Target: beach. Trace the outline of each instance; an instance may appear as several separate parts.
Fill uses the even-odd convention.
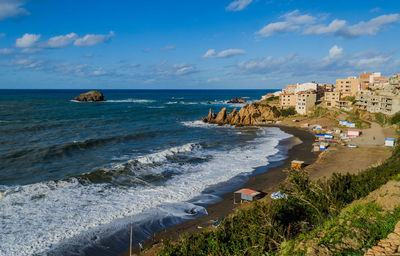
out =
[[[269,200],[269,197],[272,192],[279,190],[279,185],[286,177],[284,170],[290,168],[290,162],[293,160],[303,160],[307,165],[314,163],[318,157],[318,153],[312,152],[312,144],[315,138],[314,134],[307,130],[286,126],[279,126],[280,129],[286,133],[293,135],[293,137],[281,141],[280,146],[290,148],[287,153],[287,158],[280,162],[278,166],[263,166],[256,168],[255,173],[260,173],[249,177],[248,181],[243,186],[243,188],[249,188],[266,193],[265,199]],[[188,233],[199,232],[210,226],[216,221],[233,213],[238,204],[234,205],[233,200],[233,193],[229,192],[221,196],[222,200],[214,204],[211,204],[206,207],[208,214],[182,223],[159,232],[155,233],[152,238],[145,240],[142,244],[144,248],[155,247],[151,251],[146,253],[146,255],[153,255],[153,251],[157,251],[157,244],[166,239],[176,240],[183,234]],[[139,252],[139,246],[135,245],[134,250],[135,254]],[[120,255],[123,256],[129,255],[129,249]]]
[[[338,145],[331,146],[328,151],[323,152],[312,152],[312,145],[315,139],[314,134],[304,129],[294,127],[279,125],[279,129],[294,136],[281,142],[281,145],[292,147],[287,151],[287,158],[278,166],[272,166],[265,172],[266,167],[262,167],[256,168],[261,171],[263,169],[264,173],[257,174],[249,177],[249,179],[243,186],[243,188],[248,188],[264,192],[267,196],[261,200],[271,200],[269,196],[272,192],[278,191],[280,183],[286,178],[285,170],[289,169],[291,160],[300,160],[304,161],[306,165],[305,169],[310,175],[311,179],[328,178],[334,173],[357,173],[362,170],[378,164],[382,162],[391,156],[391,151],[381,145],[376,145],[376,140],[371,140],[357,148],[349,148],[344,146]],[[200,232],[206,228],[210,228],[211,224],[220,218],[225,217],[234,212],[235,207],[240,205],[233,205],[233,193],[227,193],[222,196],[222,201],[207,206],[208,215],[184,222],[157,233],[150,239],[143,242],[144,248],[152,248],[139,255],[156,255],[161,248],[161,241],[167,239],[175,240],[186,233]],[[120,255],[124,256],[129,255],[129,249]],[[135,246],[134,252],[139,254],[139,248]],[[245,204],[240,207],[245,207]]]

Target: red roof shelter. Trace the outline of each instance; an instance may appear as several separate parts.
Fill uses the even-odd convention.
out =
[[[250,201],[252,201],[262,194],[261,192],[246,188],[244,188],[234,192],[234,204],[236,204],[236,199],[237,195],[240,195],[240,202],[241,204],[243,200]]]

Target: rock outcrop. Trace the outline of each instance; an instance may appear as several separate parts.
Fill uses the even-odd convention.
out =
[[[82,102],[94,102],[105,101],[105,99],[102,93],[98,91],[88,91],[90,92],[83,93],[78,96],[74,98],[74,100]]]
[[[274,120],[280,116],[280,112],[274,107],[267,105],[263,105],[258,103],[254,103],[242,107],[238,112],[235,108],[229,115],[226,108],[223,108],[217,115],[210,110],[208,116],[202,119],[204,122],[223,125],[223,124],[238,125],[255,125],[264,123],[268,120]]]
[[[234,98],[230,100],[226,103],[245,103],[248,101],[246,99],[242,98]]]

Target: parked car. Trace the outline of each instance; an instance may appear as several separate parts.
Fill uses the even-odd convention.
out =
[[[351,148],[357,148],[358,146],[354,144],[348,144],[348,147]]]

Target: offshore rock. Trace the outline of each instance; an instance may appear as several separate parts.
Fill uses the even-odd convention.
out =
[[[96,102],[105,101],[105,99],[102,93],[98,91],[88,91],[90,92],[83,93],[78,96],[74,98],[74,100],[82,102]]]
[[[280,113],[276,108],[265,104],[253,103],[243,107],[237,112],[236,108],[229,114],[227,114],[227,109],[223,108],[216,116],[210,109],[209,115],[205,118],[201,118],[205,122],[222,125],[226,124],[243,126],[244,125],[255,125],[264,123],[268,120],[275,120],[279,117]]]
[[[248,101],[246,99],[242,98],[234,98],[230,100],[226,103],[245,103]]]

